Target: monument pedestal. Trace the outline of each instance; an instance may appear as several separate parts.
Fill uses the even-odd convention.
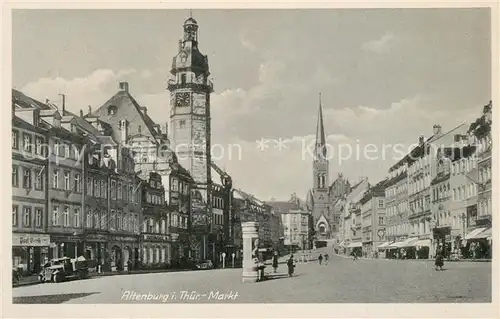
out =
[[[246,222],[242,224],[243,253],[243,262],[242,283],[254,283],[258,281],[258,266],[252,257],[252,252],[254,249],[258,249],[258,247],[254,247],[254,243],[257,238],[258,240],[258,226],[259,226],[257,222]]]

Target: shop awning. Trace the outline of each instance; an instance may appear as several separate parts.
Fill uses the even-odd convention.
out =
[[[349,244],[348,248],[353,248],[362,247],[362,242],[351,242],[353,243]]]
[[[380,249],[383,248],[387,248],[387,246],[388,246],[392,243],[390,242],[385,242],[380,245],[376,247]]]
[[[466,240],[473,239],[478,235],[485,230],[487,229],[485,228],[477,228],[468,233],[465,237]]]
[[[398,248],[412,247],[414,242],[415,242],[419,239],[414,237],[413,238],[409,238],[403,241],[397,242],[394,243],[387,247],[387,248],[391,249]]]
[[[417,247],[431,247],[431,240],[429,239],[422,239],[424,240],[419,240],[413,243],[412,242],[412,246]]]
[[[491,238],[492,236],[492,229],[490,228],[487,229],[479,233],[472,238],[470,239],[476,239]]]

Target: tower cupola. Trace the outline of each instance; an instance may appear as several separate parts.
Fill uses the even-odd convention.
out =
[[[196,20],[190,16],[189,18],[184,21],[183,28],[183,35],[179,42],[178,53],[173,58],[172,63],[171,74],[177,78],[175,85],[177,85],[180,81],[183,85],[186,83],[194,83],[206,86],[207,90],[212,90],[211,86],[208,82],[209,70],[208,57],[200,52],[198,45],[198,32],[199,26]],[[176,89],[173,87],[169,87],[169,89]]]

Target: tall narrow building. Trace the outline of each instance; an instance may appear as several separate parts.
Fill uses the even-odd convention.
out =
[[[317,232],[318,237],[326,237],[330,230],[329,220],[329,163],[327,153],[326,141],[323,120],[321,100],[321,93],[319,99],[319,105],[314,154],[313,165],[313,178],[312,201],[312,212],[314,225]]]
[[[212,221],[211,204],[211,159],[210,150],[211,146],[210,109],[210,95],[213,91],[213,84],[208,78],[210,74],[209,69],[208,58],[199,51],[198,44],[198,22],[190,16],[183,24],[183,37],[179,42],[178,53],[173,59],[171,71],[172,77],[168,82],[168,89],[170,93],[170,134],[172,146],[180,164],[189,171],[196,184],[193,191],[192,202],[192,226],[195,233],[200,234],[202,238],[195,240],[200,244],[194,249],[200,251],[201,255],[205,258],[209,239],[203,234],[208,234],[211,230]]]

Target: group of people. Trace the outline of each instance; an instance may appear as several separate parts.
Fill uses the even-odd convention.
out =
[[[293,276],[296,261],[293,254],[288,258],[287,262],[288,274],[290,277]],[[276,251],[273,256],[272,265],[273,269],[276,274],[279,263],[278,261],[279,257]],[[319,265],[322,265],[324,259],[324,264],[327,265],[329,260],[329,255],[327,254],[324,255],[324,257],[321,253],[318,258]]]

